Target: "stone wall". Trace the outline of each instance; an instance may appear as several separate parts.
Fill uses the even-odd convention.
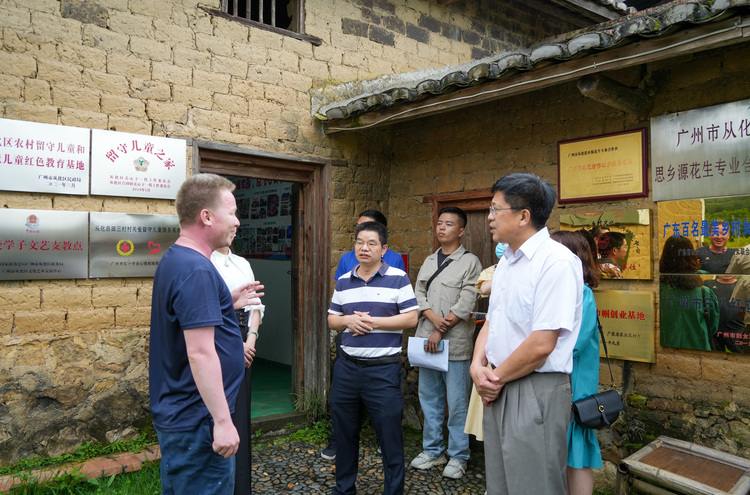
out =
[[[312,120],[309,90],[330,84],[366,80],[394,73],[467,62],[489,50],[522,46],[551,33],[549,22],[516,2],[487,1],[447,5],[435,1],[403,0],[306,1],[306,34],[322,39],[320,46],[207,14],[199,5],[218,10],[220,1],[175,0],[158,3],[146,0],[5,0],[0,6],[0,116],[5,118],[235,144],[258,151],[343,160],[332,169],[332,269],[351,244],[352,226],[358,211],[377,206],[390,217],[391,246],[410,255],[410,275],[414,278],[431,245],[431,232],[422,227],[431,212],[422,195],[488,188],[500,174],[525,169],[556,183],[556,143],[560,140],[649,125],[647,119],[638,119],[582,98],[571,84],[393,127],[324,137],[320,125]],[[31,455],[58,455],[92,439],[103,441],[117,439],[132,426],[147,424],[147,343],[151,279],[0,282],[0,464]],[[626,390],[646,398],[638,402],[653,423],[663,420],[656,412],[676,409],[687,411],[701,403],[729,403],[728,409],[703,408],[712,419],[749,406],[748,387],[736,378],[748,370],[744,357],[657,348],[657,363],[620,366]],[[747,48],[730,48],[615,74],[624,84],[652,88],[657,93],[653,115],[747,98]],[[122,198],[80,197],[1,191],[0,207],[141,213],[173,213],[172,201]],[[578,205],[561,209],[572,212],[593,209],[656,208],[647,198]],[[654,282],[607,283],[602,287],[655,290]]]
[[[332,140],[324,138],[319,124],[311,118],[310,90],[334,82],[346,82],[379,77],[393,73],[466,62],[480,50],[511,46],[540,35],[542,28],[516,20],[506,36],[493,31],[480,5],[464,15],[459,6],[441,7],[433,1],[348,1],[306,0],[306,34],[323,40],[319,45],[211,15],[205,9],[220,9],[220,1],[76,0],[8,0],[0,3],[0,117],[13,119],[153,135],[192,138],[241,146],[254,150],[306,157],[345,159],[347,164],[333,169],[333,266],[350,244],[355,213],[374,206],[389,211],[390,166],[392,159],[390,130]],[[56,456],[90,440],[112,441],[134,426],[149,424],[147,389],[147,344],[152,284],[150,279],[0,281],[0,464],[33,455]],[[172,201],[140,199],[66,196],[2,191],[0,197],[1,207],[139,213],[174,213]]]

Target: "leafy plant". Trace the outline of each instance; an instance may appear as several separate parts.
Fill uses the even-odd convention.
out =
[[[48,494],[63,494],[74,493],[72,490],[78,485],[85,482],[87,478],[84,474],[79,473],[77,468],[68,473],[58,473],[51,479],[41,482],[35,476],[25,473],[17,479],[23,483],[16,486],[10,490],[10,494],[15,495]]]
[[[623,426],[621,436],[621,441],[626,448],[628,453],[632,453],[641,449],[644,445],[643,441],[646,435],[643,423],[639,420],[633,417],[632,417],[625,421],[621,419],[617,421],[622,421]]]
[[[142,495],[157,495],[161,493],[160,465],[156,462],[144,464],[139,471],[95,479],[86,479],[85,475],[78,473],[67,475],[58,476],[48,481],[40,482],[35,478],[25,474],[18,477],[19,480],[23,479],[23,484],[15,487],[10,491],[10,495],[129,495],[133,494]]]
[[[292,439],[297,441],[318,444],[322,444],[327,442],[331,431],[331,424],[329,420],[321,420],[312,423],[308,426],[295,431],[290,437]]]
[[[295,411],[302,412],[304,413],[308,422],[313,423],[319,420],[327,414],[327,404],[320,396],[312,392],[305,391],[300,394],[294,394],[293,400]]]

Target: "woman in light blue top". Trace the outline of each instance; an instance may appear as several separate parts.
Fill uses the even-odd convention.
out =
[[[599,379],[599,336],[597,322],[597,311],[592,289],[599,285],[599,276],[587,239],[579,232],[557,231],[550,236],[567,247],[582,260],[585,286],[584,287],[581,329],[573,353],[573,370],[571,375],[572,397],[573,401],[598,393]],[[595,430],[583,427],[571,420],[568,430],[568,440],[567,487],[569,495],[591,495],[593,491],[593,468],[599,468],[603,466],[600,448]]]

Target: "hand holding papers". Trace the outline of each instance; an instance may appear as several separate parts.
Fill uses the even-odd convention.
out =
[[[409,337],[408,341],[407,354],[410,363],[412,367],[424,367],[440,371],[448,372],[449,340],[441,340],[444,346],[444,350],[435,354],[426,352],[425,349],[425,338]]]

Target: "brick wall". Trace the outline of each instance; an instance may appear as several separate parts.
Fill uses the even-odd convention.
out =
[[[466,61],[467,54],[472,59],[482,58],[491,54],[527,45],[549,35],[570,31],[574,28],[559,20],[544,15],[528,7],[523,2],[491,0],[479,2],[468,2],[447,6],[434,2],[395,2],[384,0],[356,0],[351,3],[359,9],[341,18],[342,33],[370,40],[388,47],[394,47],[407,54],[407,58],[415,51],[421,59],[425,52],[433,51],[441,62],[453,65]],[[421,65],[410,60],[410,66]]]

